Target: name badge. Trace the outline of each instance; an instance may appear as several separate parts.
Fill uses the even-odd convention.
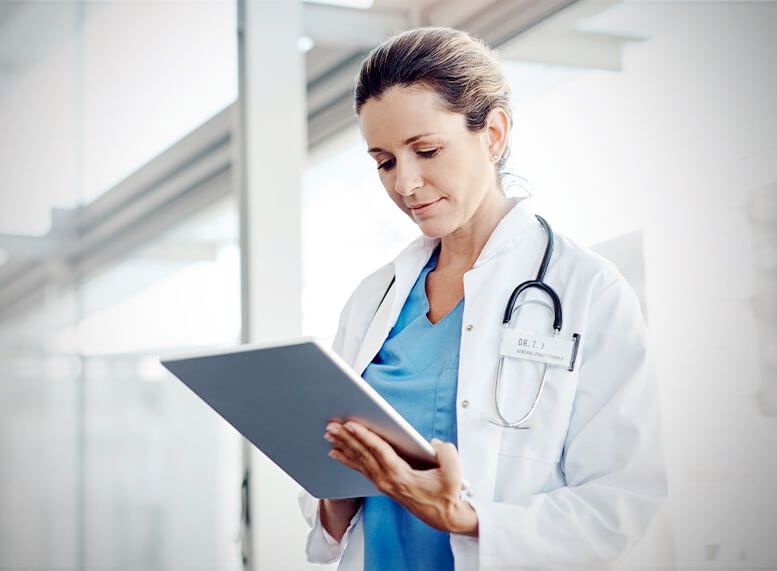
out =
[[[564,367],[573,372],[580,339],[580,334],[573,334],[572,339],[564,339],[557,337],[541,335],[531,331],[511,328],[505,328],[502,335],[500,354],[505,357],[517,358],[541,363],[551,366]]]

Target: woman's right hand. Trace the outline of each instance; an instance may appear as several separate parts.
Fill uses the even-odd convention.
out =
[[[351,520],[357,511],[362,501],[362,498],[346,498],[344,499],[325,499],[321,500],[320,511],[320,518],[323,526],[329,534],[339,542],[342,538]]]

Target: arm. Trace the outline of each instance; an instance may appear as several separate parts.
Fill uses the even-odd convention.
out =
[[[339,560],[351,533],[360,516],[361,499],[357,498],[344,500],[319,500],[303,490],[298,497],[299,505],[308,524],[311,528],[308,534],[306,544],[306,555],[309,562],[314,563],[331,563]],[[342,310],[339,321],[338,328],[332,347],[333,351],[342,356],[346,332],[345,325],[353,298],[353,293]]]
[[[327,500],[318,500],[303,490],[298,497],[300,507],[307,522],[311,528],[306,541],[306,552],[307,560],[311,563],[319,563],[323,564],[336,562],[340,559],[349,537],[361,514],[361,501],[357,505],[356,510],[338,540],[324,528],[323,524],[322,507]]]
[[[330,535],[334,539],[339,543],[342,539],[344,534],[361,504],[361,498],[348,498],[346,499],[325,499],[321,500],[320,508],[320,517],[322,526]]]
[[[485,569],[607,567],[643,535],[668,491],[660,443],[657,387],[647,355],[644,325],[636,296],[621,277],[603,290],[591,306],[586,336],[586,348],[579,373],[579,383],[561,462],[568,486],[550,492],[527,496],[517,503],[469,501],[479,515],[478,555],[480,567]],[[473,540],[460,536],[451,536],[454,552]]]

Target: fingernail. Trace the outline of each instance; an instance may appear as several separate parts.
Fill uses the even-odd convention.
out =
[[[324,439],[330,442],[334,442],[334,439],[330,434],[326,433],[324,435]]]
[[[347,430],[352,433],[356,432],[356,428],[354,424],[350,423],[346,423],[344,426],[346,430]]]

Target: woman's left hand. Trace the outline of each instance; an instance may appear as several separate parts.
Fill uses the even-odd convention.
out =
[[[425,470],[416,470],[400,457],[386,441],[364,426],[354,421],[349,421],[344,424],[333,421],[327,424],[325,438],[334,446],[329,455],[347,466],[360,472],[374,483],[378,490],[397,501],[420,519],[432,527],[447,532],[478,536],[478,517],[473,507],[459,498],[462,481],[458,453],[453,443],[444,443],[434,438],[431,442],[437,456],[439,467]]]

